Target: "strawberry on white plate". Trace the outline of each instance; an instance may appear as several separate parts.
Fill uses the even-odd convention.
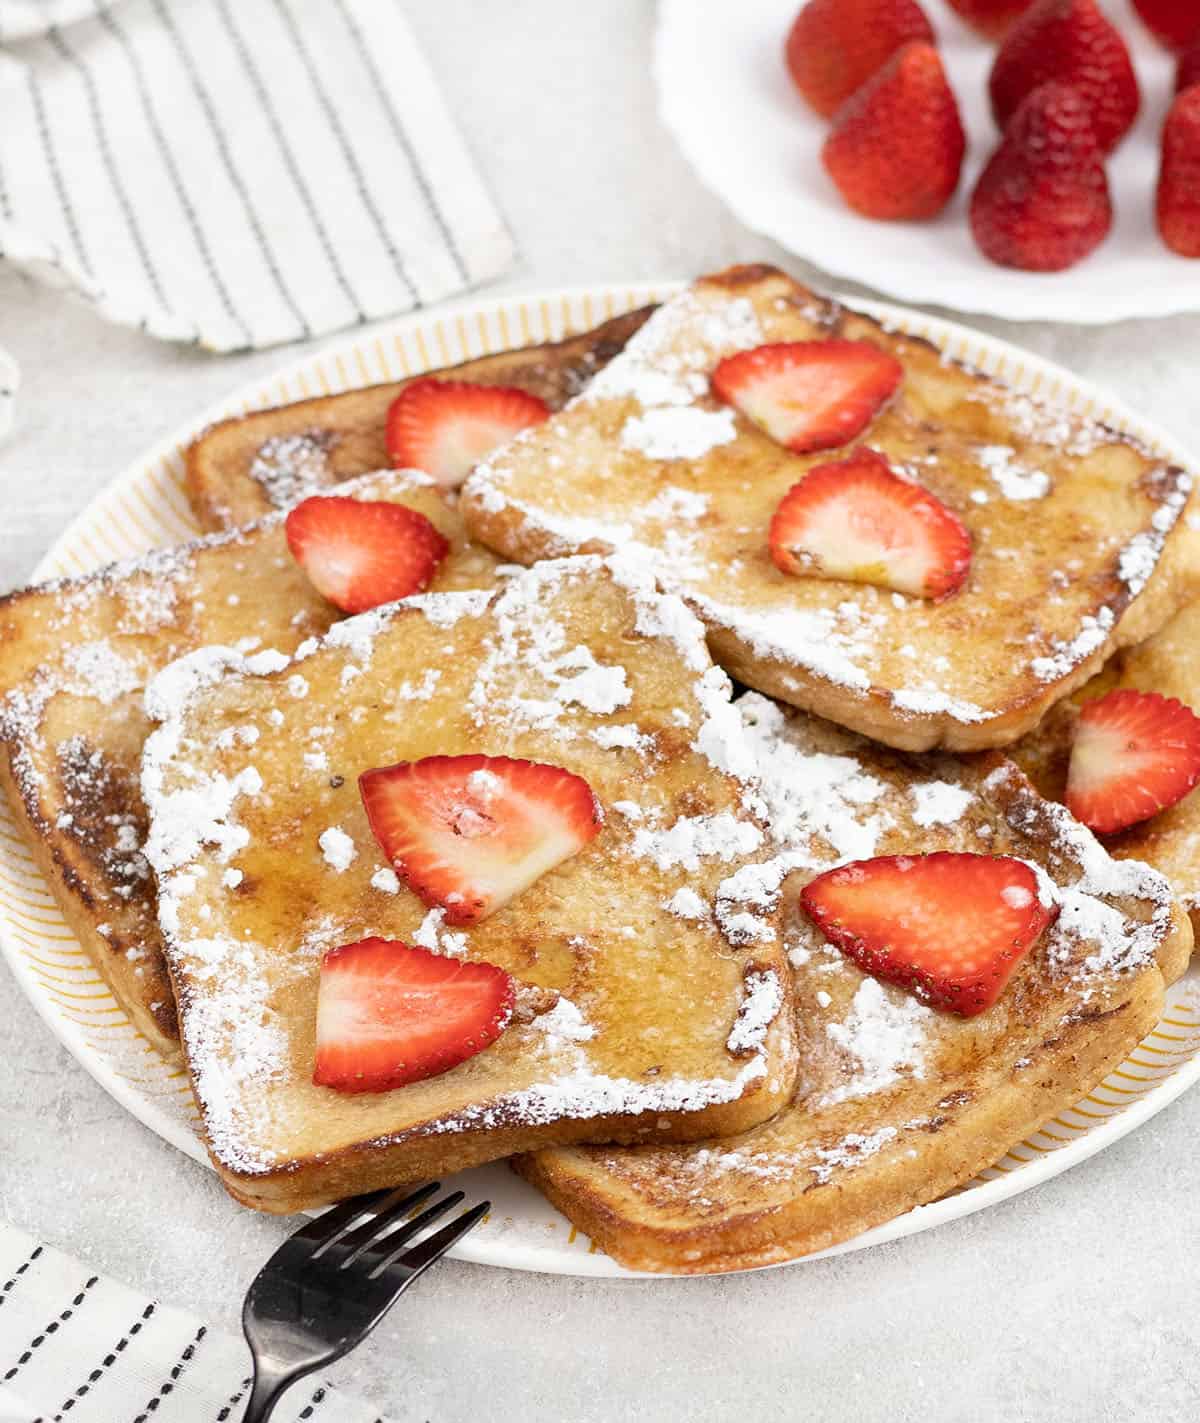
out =
[[[327,951],[320,966],[313,1082],[345,1092],[381,1092],[437,1075],[476,1055],[498,1038],[511,1018],[515,986],[507,972],[491,964],[452,959],[393,940],[373,937]]]
[[[359,777],[360,790],[371,829],[397,875],[427,906],[444,908],[447,924],[468,925],[484,919],[553,868],[580,850],[596,835],[602,823],[601,810],[587,782],[565,768],[506,757],[470,754],[432,757],[367,771]]]
[[[1070,811],[1096,833],[1113,833],[1146,819],[1183,799],[1200,781],[1200,719],[1181,702],[1153,693],[1120,688],[1083,705],[1072,749],[1065,800]]]
[[[394,467],[420,469],[448,489],[459,486],[478,462],[521,431],[549,419],[550,409],[540,398],[517,387],[492,386],[432,378],[415,381],[405,387],[389,408],[386,430],[386,444]]]
[[[874,451],[862,447],[843,460],[816,466],[782,498],[769,527],[769,545],[773,561],[784,573],[873,584],[911,596],[938,600],[955,593],[967,579],[971,560],[970,536],[958,517],[926,489],[894,473],[884,458]]]
[[[895,392],[903,378],[903,366],[890,354],[866,342],[832,339],[768,344],[727,357],[714,370],[711,381],[715,393],[766,432],[774,441],[798,454],[840,446],[860,435]]]
[[[1042,905],[1033,869],[1016,858],[939,851],[925,856],[890,856],[849,863],[813,879],[801,893],[802,908],[827,938],[870,975],[904,988],[927,1005],[966,1017],[980,1014],[996,1002],[1017,966],[1058,914],[1058,907]]]
[[[293,508],[287,516],[285,530],[289,549],[320,594],[346,613],[355,614],[422,591],[427,587],[449,550],[448,542],[424,514],[402,505],[377,501],[361,501],[341,496],[312,496]]]

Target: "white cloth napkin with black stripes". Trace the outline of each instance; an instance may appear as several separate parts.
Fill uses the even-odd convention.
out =
[[[164,339],[229,352],[303,339],[433,303],[499,276],[515,258],[511,238],[477,171],[397,0],[0,0],[0,255],[46,282],[69,286],[107,318]],[[12,386],[0,367],[0,390]]]
[[[98,1277],[83,1264],[0,1221],[0,1423],[217,1423],[240,1423],[249,1381],[249,1353],[243,1341],[206,1327],[192,1315],[156,1302],[110,1279]],[[272,1423],[387,1423],[374,1408],[312,1378],[298,1383],[277,1407]]]

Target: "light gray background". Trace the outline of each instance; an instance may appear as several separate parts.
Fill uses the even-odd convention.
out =
[[[1200,1092],[1194,1092],[1098,1158],[1015,1200],[954,1225],[869,1252],[765,1274],[700,1281],[624,1282],[579,1281],[445,1263],[403,1303],[374,1340],[332,1375],[369,1396],[395,1420],[463,1420],[501,1416],[537,1420],[792,1418],[868,1420],[1192,1420],[1200,1381],[1200,1171]],[[648,65],[654,12],[648,0],[565,5],[559,0],[411,0],[408,10],[525,256],[509,288],[693,274],[738,260],[781,260],[803,277],[815,274],[741,227],[698,185],[657,122]],[[233,1206],[208,1173],[177,1155],[113,1103],[55,1042],[0,968],[0,1210],[16,1223],[118,1277],[234,1330],[243,1287],[287,1227]],[[20,582],[68,519],[146,446],[225,391],[292,358],[295,349],[222,360],[168,348],[108,325],[64,298],[0,269],[0,339],[21,361],[25,383],[16,435],[0,450],[0,589]],[[1200,450],[1200,317],[1089,329],[977,322],[1103,383]]]

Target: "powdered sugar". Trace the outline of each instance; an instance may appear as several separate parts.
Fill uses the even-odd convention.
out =
[[[816,1149],[815,1154],[819,1163],[809,1168],[819,1185],[828,1184],[836,1171],[853,1170],[878,1153],[895,1140],[899,1134],[896,1127],[884,1126],[869,1134],[849,1133],[833,1148]]]
[[[1034,658],[1030,664],[1034,675],[1042,682],[1052,682],[1066,677],[1087,658],[1103,646],[1116,621],[1113,610],[1102,606],[1094,616],[1086,615],[1081,619],[1079,632],[1068,642],[1059,642],[1054,653]]]
[[[357,855],[357,850],[352,838],[339,827],[333,826],[324,830],[317,839],[326,864],[337,874],[344,873],[354,861]]]
[[[914,804],[912,818],[915,824],[923,828],[939,825],[949,825],[958,821],[971,803],[973,797],[971,791],[960,785],[945,781],[914,782],[910,788]]]
[[[561,725],[564,711],[574,704],[595,715],[607,715],[628,704],[631,694],[623,665],[602,665],[586,645],[569,645],[565,627],[547,611],[547,596],[557,585],[602,569],[603,563],[592,557],[540,564],[507,582],[496,598],[492,609],[495,631],[490,637],[467,701],[478,724],[500,713],[513,726],[573,735],[572,727]],[[540,694],[534,695],[538,680],[543,684]]]
[[[370,880],[371,886],[380,892],[389,895],[395,895],[399,893],[400,883],[395,871],[387,867],[382,867],[373,873]]]
[[[674,485],[667,485],[654,498],[645,505],[643,512],[644,517],[670,522],[690,523],[702,517],[708,510],[710,503],[709,496],[701,492]]]
[[[1044,471],[1028,468],[1018,461],[1015,449],[1002,445],[987,445],[976,450],[976,457],[990,475],[1006,498],[1015,501],[1027,501],[1043,499],[1051,490],[1051,479]]]
[[[689,887],[685,886],[677,890],[673,896],[663,904],[669,913],[681,918],[698,920],[705,918],[709,911],[705,903],[695,891]]]
[[[707,299],[693,290],[684,292],[659,308],[618,354],[594,378],[580,400],[585,402],[632,397],[645,410],[663,406],[687,406],[708,389],[708,373],[723,356],[761,344],[765,336],[751,302],[745,298],[728,298],[713,292]]]
[[[736,1057],[762,1050],[767,1032],[783,1006],[783,988],[778,976],[773,970],[748,973],[744,985],[744,998],[726,1044],[727,1050]]]
[[[764,836],[756,824],[725,812],[715,815],[696,817],[682,817],[664,830],[636,829],[631,848],[635,856],[649,858],[663,871],[680,866],[694,872],[699,870],[701,858],[714,857],[726,861],[750,855],[763,844]]]
[[[589,1041],[595,1037],[595,1028],[587,1022],[577,1005],[564,996],[560,996],[552,1009],[535,1017],[531,1026],[547,1038],[546,1046],[552,1051],[559,1051],[566,1043]]]
[[[494,595],[488,590],[468,590],[464,591],[420,594],[405,600],[403,607],[418,609],[426,619],[439,628],[453,627],[463,617],[480,617],[488,607]],[[388,605],[394,610],[396,605]]]
[[[691,405],[674,405],[648,411],[640,416],[629,417],[621,431],[620,440],[622,447],[634,450],[655,461],[699,459],[719,446],[732,442],[737,436],[733,409],[710,411]]]
[[[824,863],[832,851],[833,863],[875,855],[879,835],[892,823],[888,814],[867,809],[883,795],[887,787],[853,756],[828,754],[802,745],[803,720],[791,720],[777,704],[756,693],[748,693],[737,702],[737,711],[762,778],[761,793],[766,802],[772,837],[780,846],[799,850],[824,841],[825,851],[815,850],[811,864]]]
[[[1022,785],[1016,768],[1005,766],[992,771],[984,782],[985,788],[997,788],[1017,777],[1018,793],[1009,816],[1019,829],[1042,819],[1049,826],[1059,853],[1079,866],[1080,872],[1072,883],[1053,885],[1041,866],[1031,866],[1038,875],[1040,895],[1044,903],[1047,886],[1061,909],[1058,919],[1050,930],[1053,957],[1071,966],[1071,971],[1086,982],[1089,977],[1134,972],[1153,964],[1171,923],[1173,892],[1166,878],[1138,860],[1111,858],[1091,832],[1077,822],[1061,804],[1040,801]],[[1148,920],[1129,918],[1106,900],[1131,899],[1151,908]],[[1078,963],[1077,947],[1081,941],[1095,946],[1082,963]]]
[[[927,1028],[935,1016],[933,1011],[902,991],[886,988],[874,978],[863,979],[854,997],[850,1012],[843,1023],[829,1023],[825,1030],[831,1042],[854,1062],[849,1079],[823,1096],[820,1105],[826,1106],[881,1091],[899,1082],[905,1072],[916,1077],[922,1076],[924,1069],[924,1044]]]
[[[272,505],[278,509],[285,509],[329,485],[333,478],[329,463],[329,455],[335,440],[329,431],[315,429],[294,435],[272,436],[263,442],[250,465],[249,475],[257,482]]]
[[[607,715],[628,704],[632,696],[626,680],[625,669],[620,665],[606,666],[599,664],[590,649],[581,643],[558,658],[553,665],[551,674],[557,682],[553,699],[564,705],[575,703],[596,714]]]
[[[663,637],[670,641],[681,655],[690,670],[703,672],[710,668],[703,624],[676,595],[660,593],[652,575],[643,564],[622,554],[607,559],[607,566],[615,581],[634,596],[637,609],[636,631],[647,637]]]
[[[64,655],[64,664],[74,680],[85,687],[89,694],[106,706],[141,685],[141,678],[137,668],[105,641],[95,641],[72,647]]]
[[[444,929],[445,909],[438,907],[429,909],[421,923],[412,935],[412,942],[416,945],[449,957],[461,957],[466,953],[468,945],[467,933]]]
[[[1038,399],[1025,393],[1009,390],[999,386],[984,386],[968,398],[987,404],[998,413],[1017,435],[1027,440],[1046,445],[1068,456],[1089,455],[1111,438],[1102,425],[1078,415],[1061,405]]]
[[[945,716],[962,723],[981,723],[998,716],[999,712],[988,712],[976,704],[948,693],[938,686],[932,685],[903,688],[893,693],[892,698],[893,704],[899,709],[923,716]]]
[[[620,748],[631,749],[646,753],[653,749],[653,739],[638,730],[635,724],[598,727],[589,733],[590,739],[604,749],[615,749]]]

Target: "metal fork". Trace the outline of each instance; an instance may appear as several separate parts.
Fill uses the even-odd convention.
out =
[[[285,1390],[303,1376],[342,1357],[361,1342],[381,1320],[401,1293],[479,1222],[491,1206],[485,1201],[471,1208],[433,1234],[410,1246],[426,1227],[464,1200],[464,1192],[454,1191],[414,1214],[442,1188],[437,1181],[419,1189],[383,1190],[346,1201],[299,1229],[278,1249],[251,1284],[243,1307],[243,1328],[254,1359],[253,1385],[243,1423],[265,1423]]]

